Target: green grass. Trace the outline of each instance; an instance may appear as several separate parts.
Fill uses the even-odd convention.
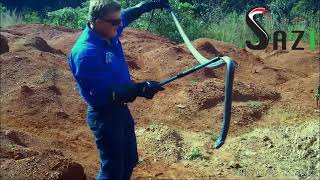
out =
[[[186,159],[189,160],[201,159],[203,157],[202,153],[201,153],[199,148],[197,147],[193,147],[195,148],[192,148],[190,153],[188,155],[187,153]]]
[[[320,97],[320,84],[317,89],[315,94],[315,98],[319,99]]]
[[[3,6],[0,6],[0,26],[3,27],[8,27],[14,25],[20,24],[24,24],[27,23],[23,20],[23,16],[15,11],[16,10],[10,11],[12,10],[6,10],[1,7]]]
[[[219,138],[219,134],[217,134],[213,133],[211,136],[211,140],[214,142]]]
[[[247,104],[248,107],[252,109],[257,110],[261,109],[262,105],[262,102],[258,101],[248,101]]]

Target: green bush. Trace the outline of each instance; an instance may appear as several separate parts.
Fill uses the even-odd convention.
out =
[[[87,17],[88,13],[87,8],[83,8],[77,7],[79,8],[72,8],[68,7],[56,11],[50,12],[48,12],[46,22],[49,24],[63,26],[71,28],[80,29],[82,29],[85,25],[87,21]]]
[[[169,12],[157,10],[155,10],[152,16],[152,12],[145,14],[131,25],[131,27],[137,28],[149,31],[160,35],[168,38],[173,41],[178,42],[183,42]],[[205,24],[201,21],[195,21],[196,18],[193,12],[193,6],[188,3],[181,3],[176,0],[170,1],[172,6],[175,7],[176,14],[183,28],[190,39],[196,39],[205,36],[204,30],[206,29]]]
[[[27,23],[41,23],[43,22],[41,17],[40,16],[37,12],[27,12],[29,13],[25,13],[23,16],[24,21]]]

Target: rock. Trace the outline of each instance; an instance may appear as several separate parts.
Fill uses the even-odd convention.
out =
[[[301,150],[303,146],[302,144],[298,144],[297,147],[297,149]]]
[[[18,135],[16,134],[18,133],[13,130],[6,130],[5,133],[6,136],[12,141],[16,144],[23,146],[25,146],[24,142],[23,144],[22,142]]]
[[[264,136],[263,139],[264,142],[272,140],[267,136]]]
[[[180,104],[176,105],[176,106],[181,109],[185,109],[187,107],[185,105]]]
[[[84,180],[86,179],[86,175],[85,175],[83,167],[78,163],[74,162],[72,162],[65,160],[63,160],[51,169],[53,169],[59,173],[51,174],[57,177],[57,179],[62,180],[67,180],[71,179]]]
[[[308,144],[310,146],[312,146],[315,141],[316,143],[317,139],[316,137],[311,137],[313,138],[309,139]]]
[[[53,85],[52,85],[48,87],[48,91],[53,93],[57,95],[62,95],[61,91],[60,90],[57,86]]]
[[[157,173],[153,176],[155,177],[157,177],[164,174],[161,172],[158,173]]]
[[[243,167],[238,163],[233,161],[232,161],[229,163],[229,167],[232,168],[238,169]]]
[[[267,147],[269,148],[273,148],[275,146],[272,144],[268,144]]]
[[[74,179],[85,180],[86,178],[83,167],[79,164],[75,162],[74,162],[70,164],[69,165],[66,169],[65,168],[60,177],[60,179],[65,180]]]
[[[55,113],[56,117],[57,117],[61,119],[66,119],[70,116],[64,112],[57,112]]]
[[[24,155],[21,153],[19,152],[15,154],[14,157],[15,160],[19,160],[24,158]]]
[[[288,138],[290,136],[288,134],[284,134],[283,137],[284,138]]]
[[[315,156],[315,154],[314,150],[310,149],[307,150],[303,152],[303,156],[304,158],[313,157]]]
[[[224,174],[220,171],[219,171],[215,174],[217,175],[221,175]]]
[[[33,89],[32,89],[28,86],[27,85],[23,85],[22,87],[21,85],[21,94],[28,96],[33,94]]]

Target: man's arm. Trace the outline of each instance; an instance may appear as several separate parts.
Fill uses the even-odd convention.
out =
[[[170,6],[168,0],[144,0],[135,6],[128,8],[122,11],[121,13],[124,20],[124,27],[126,27],[131,23],[137,19],[144,13],[149,12],[154,9],[157,9],[170,8]]]
[[[115,104],[133,102],[137,96],[144,97],[148,99],[152,99],[157,92],[165,89],[159,85],[159,82],[153,81],[147,81],[139,83],[133,83],[133,82],[121,85],[113,83],[113,77],[111,69],[111,64],[105,64],[103,58],[102,60],[103,55],[95,50],[89,50],[89,52],[85,55],[79,58],[76,62],[74,67],[72,67],[74,75],[79,85],[81,90],[86,92],[82,92],[83,97],[88,104],[93,107],[97,107],[109,104]]]

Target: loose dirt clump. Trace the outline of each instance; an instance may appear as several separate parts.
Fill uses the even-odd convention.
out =
[[[217,50],[213,44],[209,41],[204,40],[202,41],[198,40],[196,44],[197,50],[202,51],[200,52],[205,52],[209,54],[211,54],[215,56],[218,56],[223,54]]]
[[[8,42],[6,38],[4,36],[0,35],[0,54],[2,54],[8,52],[9,52],[9,47]]]

